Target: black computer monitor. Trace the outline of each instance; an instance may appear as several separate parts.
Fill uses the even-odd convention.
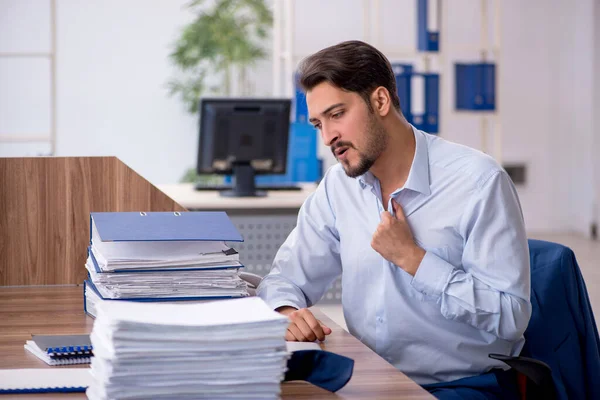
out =
[[[203,98],[200,103],[199,145],[197,168],[198,174],[233,174],[233,189],[220,192],[222,196],[264,196],[265,192],[256,191],[255,174],[286,174],[291,99],[207,98]]]

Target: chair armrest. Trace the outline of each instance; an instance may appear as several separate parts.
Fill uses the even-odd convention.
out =
[[[533,385],[527,385],[527,398],[531,398],[556,399],[556,392],[552,375],[551,369],[546,363],[532,358],[521,356],[509,356],[498,354],[488,354],[490,358],[504,362],[518,373],[526,377]]]
[[[248,272],[240,272],[239,275],[240,278],[248,283],[251,287],[251,288],[256,289],[260,283],[262,279],[262,277],[256,274],[255,274]]]

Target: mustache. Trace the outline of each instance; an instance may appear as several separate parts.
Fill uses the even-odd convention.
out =
[[[331,151],[335,156],[335,152],[338,148],[345,147],[351,148],[355,149],[354,145],[351,143],[350,142],[338,141],[339,142],[335,142],[332,146],[330,146]]]

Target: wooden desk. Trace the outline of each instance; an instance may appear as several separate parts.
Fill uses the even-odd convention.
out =
[[[316,190],[316,184],[301,184],[302,190],[296,191],[270,191],[266,197],[223,197],[216,191],[198,191],[194,189],[194,184],[188,183],[179,184],[157,185],[158,189],[179,204],[189,210],[213,210],[226,211],[232,214],[241,213],[248,214],[250,209],[253,215],[261,212],[261,211],[270,213],[293,212],[295,215],[307,197]]]
[[[82,286],[54,287],[0,288],[0,368],[51,368],[23,348],[25,341],[31,338],[31,334],[74,334],[91,333],[94,320],[83,313]],[[347,356],[355,360],[355,367],[352,379],[343,389],[333,394],[304,382],[288,382],[282,384],[282,399],[289,399],[401,399],[432,399],[431,395],[317,310],[314,311],[317,317],[334,330],[322,345],[323,349]],[[73,394],[3,395],[0,400],[32,398],[54,399],[65,398],[86,398],[82,392]],[[80,365],[82,369],[88,365]]]

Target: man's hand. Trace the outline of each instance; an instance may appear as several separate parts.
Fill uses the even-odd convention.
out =
[[[414,276],[422,260],[425,255],[425,251],[416,245],[402,208],[395,200],[392,200],[392,206],[394,210],[395,217],[386,211],[381,214],[382,220],[373,236],[371,244],[372,248],[380,254],[387,260],[397,265],[410,274]]]
[[[332,330],[315,318],[311,311],[306,308],[298,310],[296,308],[288,306],[284,306],[276,309],[280,313],[287,316],[291,321],[286,333],[285,338],[288,341],[297,341],[302,342],[319,340],[321,341],[325,340],[325,336],[331,334]]]

